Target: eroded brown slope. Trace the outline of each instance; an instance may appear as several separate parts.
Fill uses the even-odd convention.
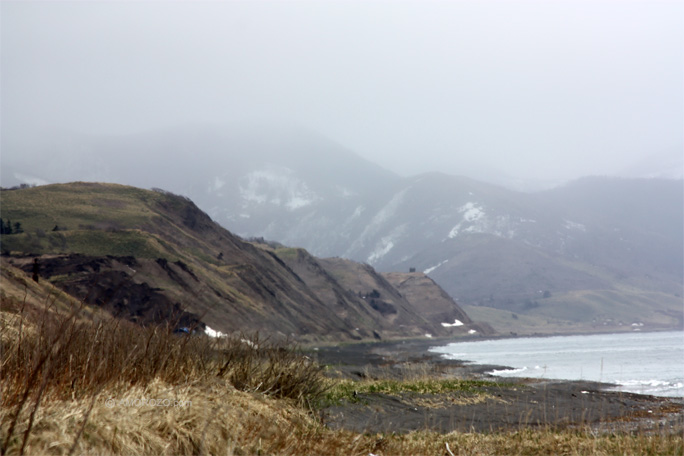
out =
[[[427,333],[447,335],[440,326],[422,316],[401,295],[397,290],[370,266],[343,259],[320,259],[312,256],[304,249],[281,248],[276,250],[277,255],[306,283],[322,302],[326,303],[328,310],[354,324],[356,333],[362,338],[378,338],[395,337],[400,334],[406,336],[423,336]]]
[[[3,213],[22,223],[26,233],[3,236],[2,251],[30,276],[34,257],[39,259],[42,278],[73,294],[75,298],[104,308],[115,314],[143,323],[160,321],[171,315],[183,315],[183,324],[198,320],[221,332],[259,331],[266,335],[294,337],[300,340],[344,340],[377,337],[403,337],[441,332],[440,328],[424,318],[384,279],[369,267],[353,263],[353,274],[363,277],[368,289],[350,284],[332,260],[322,266],[310,255],[302,253],[303,261],[288,262],[272,251],[240,239],[218,225],[186,198],[159,191],[150,191],[110,184],[74,183],[2,192]]]
[[[438,285],[429,277],[421,272],[412,272],[406,273],[392,272],[381,274],[411,305],[417,312],[429,321],[443,326],[449,328],[450,335],[455,335],[474,330],[481,334],[494,334],[494,330],[489,324],[482,322],[473,322],[463,309]],[[463,323],[460,326],[457,322]],[[445,326],[441,323],[449,325]]]

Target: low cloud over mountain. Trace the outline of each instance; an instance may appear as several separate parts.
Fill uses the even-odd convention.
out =
[[[318,257],[342,257],[366,263],[381,271],[424,271],[479,319],[489,318],[503,327],[526,325],[528,331],[544,326],[582,325],[595,329],[650,321],[652,327],[681,326],[682,259],[683,205],[682,179],[654,179],[594,177],[582,179],[549,190],[525,193],[459,176],[431,173],[402,178],[360,157],[341,146],[309,132],[282,129],[230,128],[223,130],[196,128],[112,138],[66,138],[53,143],[54,158],[38,164],[12,162],[16,176],[29,175],[49,181],[84,180],[106,180],[146,187],[159,187],[189,196],[217,222],[243,236],[255,236],[306,249]],[[67,160],[69,167],[59,166],[60,160]]]

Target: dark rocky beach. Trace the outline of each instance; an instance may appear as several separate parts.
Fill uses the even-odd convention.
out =
[[[448,360],[426,350],[443,342],[434,339],[352,344],[318,347],[311,352],[319,363],[325,366],[330,376],[362,382],[366,380],[409,380],[422,378],[486,380],[476,394],[399,392],[392,394],[373,392],[355,392],[353,400],[345,400],[325,407],[321,412],[322,421],[332,429],[345,429],[361,432],[403,433],[418,430],[481,432],[512,430],[528,427],[559,429],[588,429],[594,432],[614,432],[679,433],[684,432],[684,399],[643,395],[607,390],[611,385],[598,382],[501,378],[486,373],[501,366],[476,365],[456,360]]]

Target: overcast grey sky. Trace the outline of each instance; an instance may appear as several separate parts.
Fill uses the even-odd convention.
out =
[[[191,122],[269,121],[301,125],[329,137],[378,164],[404,175],[433,170],[462,174],[477,168],[493,167],[516,177],[564,179],[587,174],[609,174],[651,154],[683,153],[684,9],[682,1],[469,1],[257,2],[1,2],[1,134],[12,136],[35,134],[35,127],[51,126],[87,133],[126,133]]]

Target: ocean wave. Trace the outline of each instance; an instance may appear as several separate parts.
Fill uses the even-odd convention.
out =
[[[442,353],[441,355],[443,359],[454,360],[464,361],[468,362],[472,362],[473,361],[468,361],[464,359],[469,355],[466,353]]]
[[[513,375],[521,373],[526,371],[529,369],[525,366],[521,367],[523,368],[516,368],[496,369],[489,372],[488,373],[488,374],[493,375]]]
[[[680,393],[675,395],[680,395],[684,396],[684,382],[674,381],[667,381],[655,379],[634,379],[632,380],[620,380],[614,381],[618,386],[610,389],[616,391],[633,392],[633,393],[657,395],[674,395],[671,393]]]

